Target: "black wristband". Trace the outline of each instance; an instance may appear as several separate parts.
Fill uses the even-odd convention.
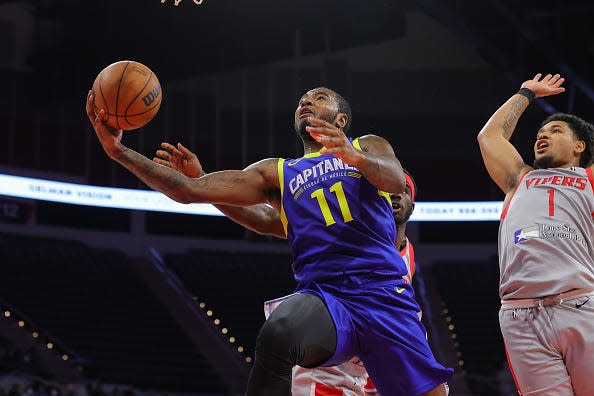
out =
[[[531,90],[527,88],[520,88],[520,90],[516,93],[525,97],[531,102],[536,98],[535,93]]]

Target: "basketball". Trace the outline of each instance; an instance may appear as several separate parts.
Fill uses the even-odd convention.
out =
[[[106,123],[116,129],[131,130],[139,128],[147,124],[156,114],[159,110],[162,98],[161,86],[155,74],[146,66],[140,63],[132,61],[119,61],[104,68],[97,76],[92,87],[94,99],[94,109],[96,114],[103,108],[107,116]]]

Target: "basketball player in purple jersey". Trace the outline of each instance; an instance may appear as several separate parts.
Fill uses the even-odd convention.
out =
[[[561,93],[564,79],[557,74],[543,77],[539,73],[534,79],[524,82],[520,90],[493,114],[478,136],[481,151],[488,173],[506,195],[499,233],[500,289],[502,304],[499,319],[510,365],[520,395],[564,396],[568,395],[589,396],[594,395],[594,185],[592,161],[594,156],[594,127],[574,115],[555,114],[544,120],[536,135],[533,166],[527,166],[509,141],[519,118],[533,99]]]
[[[372,135],[363,136],[354,143],[345,135],[351,120],[349,105],[340,95],[326,88],[316,88],[306,93],[300,100],[295,113],[295,128],[302,139],[305,153],[302,158],[287,160],[281,158],[265,159],[244,169],[216,172],[194,179],[156,163],[121,144],[122,130],[110,130],[105,124],[105,109],[94,115],[92,92],[88,95],[86,111],[98,138],[108,156],[128,169],[151,187],[182,203],[199,202],[243,206],[268,203],[278,210],[294,259],[293,267],[298,293],[280,304],[264,324],[257,339],[255,359],[246,395],[285,396],[291,395],[291,372],[294,365],[306,367],[333,366],[358,355],[361,359],[383,395],[445,395],[444,384],[453,373],[436,362],[428,346],[423,327],[417,316],[418,309],[411,286],[402,279],[407,270],[394,245],[396,227],[392,218],[389,193],[398,194],[404,190],[405,177],[391,146],[385,139]]]
[[[305,368],[298,366],[293,367],[292,390],[292,396],[325,396],[329,395],[346,396],[372,396],[379,395],[363,364],[357,356],[348,361],[332,367]],[[394,243],[405,263],[408,271],[404,277],[410,284],[415,271],[414,249],[405,234],[406,225],[414,209],[414,202],[416,195],[416,186],[412,177],[406,172],[406,186],[403,193],[391,196],[393,215],[397,228],[397,235]],[[272,235],[282,238],[286,238],[279,214],[274,208],[263,204],[248,207],[238,207],[223,205],[215,205],[219,210],[239,224],[262,235]],[[195,154],[179,143],[177,147],[167,143],[162,143],[153,161],[176,170],[192,178],[200,177],[205,173],[199,160]],[[265,303],[266,317],[287,297],[283,297]]]

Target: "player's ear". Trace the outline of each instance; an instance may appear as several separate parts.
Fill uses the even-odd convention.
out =
[[[348,118],[347,114],[343,113],[338,113],[335,120],[335,124],[339,129],[343,129],[347,124],[348,122]]]
[[[581,153],[585,151],[586,147],[586,145],[585,141],[581,140],[577,140],[574,147],[576,152],[581,154]]]

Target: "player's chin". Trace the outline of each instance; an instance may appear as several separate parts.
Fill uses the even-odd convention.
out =
[[[536,169],[545,169],[553,167],[555,163],[554,158],[552,155],[539,155],[537,154],[533,163],[533,167]]]
[[[307,132],[306,127],[309,126],[308,120],[303,118],[301,119],[297,119],[294,124],[295,130],[299,135],[304,136],[309,136],[309,132]]]

